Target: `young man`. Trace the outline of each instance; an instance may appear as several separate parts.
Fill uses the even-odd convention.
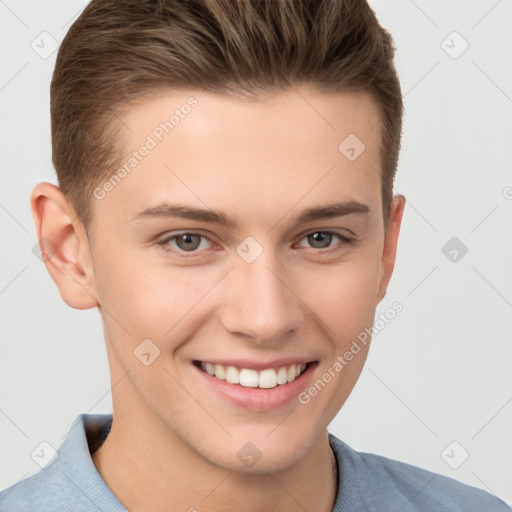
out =
[[[45,469],[0,493],[0,510],[209,511],[506,511],[505,503],[486,493],[416,467],[374,455],[357,453],[327,431],[327,427],[347,399],[364,365],[370,342],[360,335],[370,329],[392,274],[405,199],[392,193],[400,143],[402,100],[394,66],[392,41],[365,2],[332,0],[322,2],[222,0],[205,2],[93,0],[71,28],[60,48],[51,89],[53,159],[61,188],[42,182],[32,191],[32,208],[47,267],[67,305],[80,309],[98,307],[103,323],[112,384],[113,415],[79,415],[54,460]]]

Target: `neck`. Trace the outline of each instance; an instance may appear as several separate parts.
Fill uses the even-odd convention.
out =
[[[234,472],[212,464],[162,425],[148,420],[148,416],[132,414],[128,417],[115,414],[110,433],[101,447],[92,454],[93,463],[107,485],[120,502],[129,510],[140,512],[176,510],[210,512],[251,511],[286,512],[301,509],[328,512],[333,510],[337,489],[336,463],[328,441],[328,434],[326,429],[300,461],[287,469],[276,473],[252,473]]]

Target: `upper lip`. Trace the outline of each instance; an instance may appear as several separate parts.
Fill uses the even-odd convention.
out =
[[[290,357],[288,358],[283,358],[265,362],[255,362],[254,360],[244,359],[231,360],[227,359],[218,360],[202,359],[197,361],[225,366],[232,366],[236,368],[240,368],[253,369],[257,371],[261,371],[265,369],[274,368],[278,368],[295,364],[306,364],[316,361],[310,358]]]

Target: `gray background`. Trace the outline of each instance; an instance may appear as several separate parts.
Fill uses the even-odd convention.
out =
[[[512,2],[503,0],[451,1],[375,0],[371,2],[382,24],[392,33],[397,47],[397,64],[406,104],[403,147],[395,189],[408,198],[394,276],[377,315],[398,300],[405,309],[375,337],[366,367],[351,397],[330,426],[330,431],[354,447],[418,465],[495,493],[512,504],[512,242],[512,175],[510,171],[512,131]],[[29,193],[38,181],[56,182],[50,152],[49,87],[57,46],[86,2],[76,0],[28,1],[1,0],[0,5],[0,32],[3,65],[0,72],[1,134],[0,241],[1,245],[0,306],[1,347],[0,368],[0,490],[40,469],[30,454],[43,440],[58,448],[77,414],[111,412],[110,382],[100,319],[96,310],[74,310],[64,303],[42,262],[32,252],[36,237],[29,205]],[[457,240],[443,252],[442,248],[454,236]],[[469,250],[462,257],[461,243]]]

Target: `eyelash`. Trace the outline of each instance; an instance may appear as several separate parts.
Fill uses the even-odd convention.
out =
[[[165,238],[156,244],[162,247],[166,253],[170,252],[178,254],[182,257],[196,257],[199,252],[197,250],[189,252],[178,249],[172,248],[168,245],[169,242],[174,240],[183,235],[195,235],[204,238],[213,243],[207,236],[201,233],[193,231],[183,231],[183,232],[165,237]],[[314,230],[305,234],[300,240],[301,241],[311,235],[318,233],[334,235],[340,239],[343,245],[346,244],[355,244],[356,239],[348,237],[339,231],[326,229],[328,230]],[[338,247],[319,249],[311,248],[315,252],[321,254],[329,254],[343,249],[339,246]]]

